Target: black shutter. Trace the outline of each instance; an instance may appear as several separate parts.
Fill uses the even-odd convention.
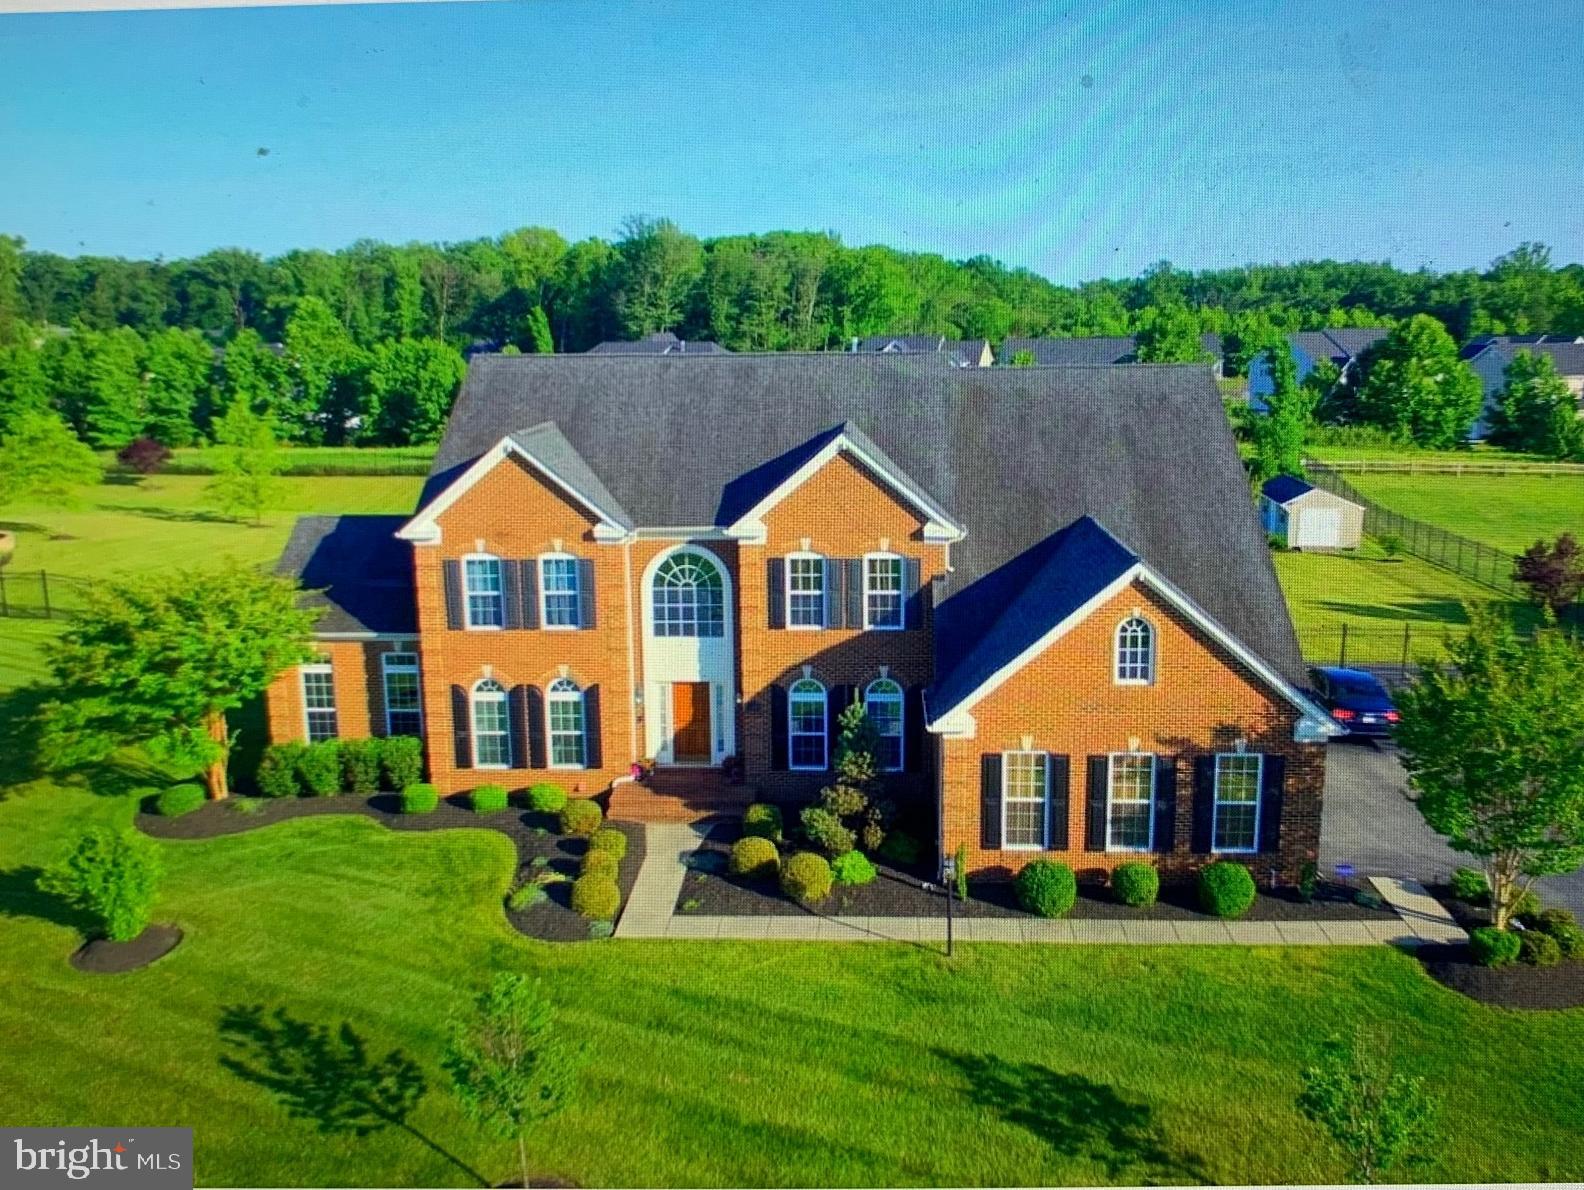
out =
[[[1109,757],[1105,755],[1088,756],[1087,765],[1088,774],[1086,803],[1085,850],[1093,852],[1102,852],[1106,850],[1107,832],[1107,810],[1109,775]]]
[[[1265,852],[1274,852],[1278,849],[1281,818],[1283,812],[1285,785],[1285,758],[1279,755],[1265,755],[1263,762],[1260,815],[1261,819],[1259,849]]]
[[[841,560],[825,559],[823,564],[824,570],[824,627],[829,628],[840,628],[846,625],[844,592],[845,588],[844,578],[845,572]]]
[[[925,755],[928,737],[925,729],[924,686],[918,685],[907,690],[904,712],[904,768],[906,772],[921,773],[928,771]]]
[[[457,768],[472,768],[472,755],[470,733],[470,700],[467,690],[459,685],[453,685],[451,689],[453,728],[455,740],[455,762]]]
[[[463,592],[460,560],[446,559],[442,563],[445,608],[448,629],[460,629],[464,627],[463,610]]]
[[[585,767],[592,769],[602,768],[602,735],[601,731],[599,686],[595,684],[589,686],[584,692],[584,727]]]
[[[783,558],[768,558],[766,564],[768,627],[772,629],[780,629],[786,627],[785,583],[786,563]]]
[[[779,685],[771,687],[771,769],[777,771],[784,771],[788,769],[788,701],[787,691]]]
[[[989,850],[999,850],[1002,846],[1002,756],[998,753],[987,753],[981,755],[981,846]]]
[[[528,767],[535,769],[546,768],[545,735],[545,699],[542,691],[537,686],[528,686],[524,704],[525,720],[525,731],[528,747]]]
[[[1156,853],[1169,854],[1175,850],[1175,833],[1177,798],[1176,756],[1156,755],[1155,760],[1154,846]]]
[[[908,629],[917,629],[923,627],[923,604],[925,596],[925,589],[921,581],[921,571],[920,562],[913,558],[903,558],[904,627]]]
[[[863,559],[847,559],[842,563],[845,573],[845,609],[846,626],[850,628],[864,628],[864,602]]]
[[[576,569],[579,595],[579,628],[584,629],[594,629],[596,625],[594,564],[591,559],[578,559]]]
[[[1047,847],[1051,850],[1066,850],[1069,846],[1070,761],[1068,756],[1051,754],[1046,758],[1049,769],[1049,796],[1047,808]]]
[[[508,722],[510,749],[510,768],[527,768],[526,726],[527,720],[527,694],[529,688],[523,685],[516,685],[509,692]]]
[[[827,744],[828,750],[827,767],[834,767],[835,754],[841,733],[841,715],[856,697],[856,687],[851,685],[835,685],[830,688],[827,697]]]
[[[501,577],[502,599],[504,611],[503,620],[503,627],[507,629],[518,629],[522,627],[521,603],[518,591],[518,579],[519,567],[513,565],[509,562],[502,562],[501,567]]]
[[[520,578],[521,626],[528,629],[535,629],[539,628],[538,569],[538,562],[532,558],[521,562],[519,568]]]
[[[1212,755],[1194,757],[1193,829],[1192,852],[1200,854],[1209,854],[1213,848],[1214,786],[1216,758]]]

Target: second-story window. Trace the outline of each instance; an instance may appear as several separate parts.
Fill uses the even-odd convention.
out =
[[[724,585],[720,571],[712,560],[701,553],[683,550],[665,559],[655,573],[652,586],[653,608],[653,632],[656,637],[721,637],[724,633]]]
[[[501,628],[505,622],[505,606],[501,561],[497,557],[481,555],[465,558],[463,567],[464,587],[467,628]]]
[[[805,554],[790,556],[787,561],[787,623],[791,628],[822,628],[825,624],[825,561],[821,556]]]
[[[904,626],[903,559],[895,555],[882,554],[865,556],[864,568],[865,628],[885,630],[900,629]]]
[[[577,628],[581,626],[578,563],[574,557],[551,555],[541,559],[542,624],[547,628]]]

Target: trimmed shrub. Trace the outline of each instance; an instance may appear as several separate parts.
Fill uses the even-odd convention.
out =
[[[759,880],[773,879],[778,873],[780,861],[776,845],[769,839],[762,836],[749,835],[742,838],[733,844],[728,861],[728,870],[732,875]]]
[[[1533,918],[1533,928],[1551,937],[1558,943],[1562,957],[1569,959],[1584,958],[1584,930],[1580,929],[1573,914],[1567,910],[1559,908],[1545,909]]]
[[[570,836],[590,838],[598,831],[603,820],[602,812],[598,804],[587,798],[570,799],[559,813],[559,824],[561,833]]]
[[[1221,918],[1239,918],[1251,908],[1256,898],[1257,892],[1253,876],[1247,866],[1229,861],[1218,861],[1208,865],[1199,872],[1199,902],[1206,912]]]
[[[438,789],[432,784],[414,783],[401,792],[401,811],[406,814],[420,814],[433,812],[437,808],[440,798]]]
[[[1076,877],[1070,867],[1058,861],[1039,859],[1027,864],[1017,875],[1014,882],[1015,893],[1019,903],[1025,910],[1043,917],[1052,918],[1062,916],[1070,910],[1076,901],[1077,891]]]
[[[548,900],[548,894],[543,885],[530,882],[519,887],[508,897],[507,908],[514,912],[522,912]]]
[[[508,792],[505,787],[498,785],[483,785],[474,789],[470,796],[470,803],[473,810],[478,814],[495,813],[505,810],[508,805]]]
[[[260,794],[265,797],[279,798],[300,796],[302,789],[300,773],[302,755],[305,749],[301,743],[282,743],[268,746],[262,754],[255,777],[255,783]]]
[[[1542,908],[1539,898],[1532,890],[1527,890],[1519,896],[1513,909],[1513,915],[1520,918],[1538,915]]]
[[[568,795],[564,788],[554,783],[545,782],[532,785],[528,790],[527,797],[529,808],[534,812],[559,814],[568,804]]]
[[[1554,966],[1561,962],[1563,955],[1558,939],[1537,930],[1527,930],[1518,935],[1519,943],[1519,960],[1528,965],[1539,967]]]
[[[832,877],[836,883],[851,886],[867,884],[875,880],[878,874],[874,865],[862,852],[854,850],[837,857],[831,864]]]
[[[64,899],[69,905],[93,916],[99,923],[106,937],[113,941],[129,941],[139,936],[149,922],[162,870],[160,851],[150,839],[134,830],[116,831],[106,827],[91,828],[78,839],[71,851],[37,878],[38,889]]]
[[[392,790],[403,790],[422,781],[423,772],[422,741],[415,736],[394,736],[377,740],[377,746],[385,788]]]
[[[1154,904],[1158,898],[1160,881],[1158,871],[1152,864],[1136,861],[1121,863],[1112,873],[1111,882],[1113,891],[1118,901],[1125,905],[1138,908],[1146,907]]]
[[[590,872],[580,877],[572,883],[571,898],[571,908],[585,918],[608,921],[615,917],[621,906],[621,894],[615,879]]]
[[[914,836],[904,831],[893,831],[886,834],[884,840],[876,850],[876,854],[881,858],[898,866],[907,867],[917,862],[920,854],[920,844]]]
[[[807,905],[820,901],[829,895],[832,885],[832,874],[830,866],[824,857],[812,852],[800,852],[790,857],[781,864],[780,883],[782,891],[797,902]]]
[[[204,788],[196,784],[187,783],[171,786],[159,794],[155,802],[155,812],[161,816],[170,817],[180,816],[196,810],[206,799]]]
[[[337,741],[328,740],[307,745],[299,757],[299,777],[305,793],[311,796],[333,796],[341,791],[341,763]]]
[[[1489,967],[1502,967],[1510,964],[1518,958],[1521,942],[1517,934],[1492,927],[1480,927],[1470,931],[1469,944],[1473,961],[1479,965]]]
[[[378,792],[380,785],[380,772],[381,760],[378,742],[373,739],[347,739],[340,742],[339,749],[343,784],[343,788],[353,793],[366,796]]]
[[[608,826],[596,831],[590,839],[589,845],[590,851],[598,851],[610,854],[618,861],[625,857],[628,849],[628,841],[626,835],[620,830]]]
[[[831,811],[819,806],[813,806],[802,810],[801,819],[804,832],[809,841],[830,856],[837,856],[852,850],[857,842],[852,830],[843,825],[839,817]]]
[[[614,880],[618,880],[619,861],[609,852],[590,850],[582,858],[580,874],[584,876],[598,875]]]
[[[765,838],[777,844],[783,841],[783,817],[779,807],[770,803],[752,803],[746,809],[743,817],[742,832],[744,836],[756,836]]]
[[[129,470],[141,475],[149,475],[157,472],[172,458],[172,451],[165,445],[152,438],[145,436],[133,440],[117,452],[116,458],[118,463]]]
[[[1475,905],[1484,905],[1489,903],[1489,887],[1484,873],[1480,870],[1468,867],[1459,867],[1453,872],[1450,882],[1451,894],[1459,900]]]

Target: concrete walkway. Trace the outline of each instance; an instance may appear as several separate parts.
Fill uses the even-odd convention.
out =
[[[1375,876],[1369,879],[1387,905],[1397,912],[1419,942],[1456,944],[1467,941],[1467,934],[1456,922],[1444,907],[1417,881]]]
[[[645,825],[645,855],[628,902],[622,913],[615,931],[615,937],[664,937],[688,872],[685,861],[712,829],[713,824],[650,823]]]

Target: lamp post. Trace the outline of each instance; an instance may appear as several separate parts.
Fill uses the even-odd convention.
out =
[[[953,890],[956,871],[955,858],[947,856],[942,858],[941,873],[942,885],[946,900],[946,957],[953,956]]]

